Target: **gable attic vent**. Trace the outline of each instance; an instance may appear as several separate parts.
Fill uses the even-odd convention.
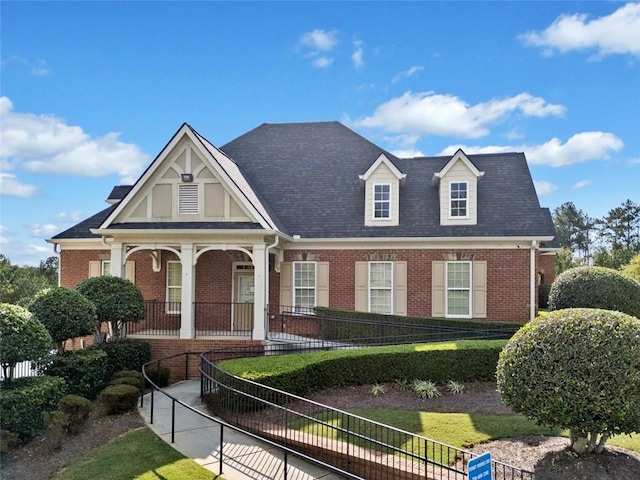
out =
[[[179,185],[179,195],[178,214],[198,214],[198,184],[189,184],[187,185]]]

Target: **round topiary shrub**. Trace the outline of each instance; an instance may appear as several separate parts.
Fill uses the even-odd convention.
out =
[[[101,400],[107,405],[107,411],[109,415],[121,413],[135,409],[140,392],[138,388],[128,385],[120,384],[122,385],[111,385],[106,387],[101,393]]]
[[[552,284],[549,294],[549,310],[559,310],[567,308],[597,308],[622,312],[640,318],[640,283],[628,276],[622,274],[616,270],[602,267],[585,266],[567,270],[558,276]]]
[[[58,409],[66,414],[69,420],[67,426],[70,433],[74,435],[80,433],[93,408],[93,405],[91,401],[83,397],[76,395],[65,395],[58,403]]]
[[[55,342],[59,353],[64,352],[64,341],[69,339],[93,334],[98,330],[99,326],[94,305],[85,297],[77,291],[62,287],[56,287],[44,291],[35,298],[29,308],[43,324]]]
[[[540,424],[570,429],[572,449],[578,453],[591,452],[600,453],[610,435],[640,432],[640,321],[632,316],[617,312],[599,309],[567,309],[552,312],[537,318],[520,329],[501,352],[497,368],[497,382],[503,401],[515,411],[523,414]]]
[[[17,363],[24,361],[39,361],[48,355],[53,345],[51,337],[42,323],[30,312],[25,308],[15,305],[3,303],[0,306],[0,360],[3,370],[3,378],[11,380],[13,375],[13,370]]]

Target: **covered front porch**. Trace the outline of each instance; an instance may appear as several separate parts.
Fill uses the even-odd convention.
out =
[[[173,242],[145,242],[140,239],[130,238],[109,242],[110,250],[109,270],[111,275],[130,278],[141,290],[145,299],[145,318],[138,323],[128,323],[126,335],[132,337],[170,337],[182,339],[200,338],[262,340],[267,339],[270,283],[274,282],[273,289],[277,293],[279,277],[279,266],[282,254],[277,236],[265,236],[264,232],[231,236],[229,231],[217,235],[216,241],[202,238],[190,238],[191,241]]]

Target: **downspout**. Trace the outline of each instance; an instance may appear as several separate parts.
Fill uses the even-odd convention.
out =
[[[536,266],[537,241],[533,240],[531,243],[530,254],[530,320],[534,320],[536,313],[536,285],[537,281]]]

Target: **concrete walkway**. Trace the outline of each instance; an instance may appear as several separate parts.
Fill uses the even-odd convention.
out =
[[[151,394],[144,395],[144,407],[139,410],[148,425],[157,435],[183,454],[226,480],[277,480],[284,479],[284,466],[283,451],[228,428],[224,428],[224,441],[222,445],[223,461],[222,473],[220,469],[220,426],[175,402],[175,442],[171,445],[172,400],[160,392],[155,392],[153,424],[150,424]],[[338,480],[342,478],[288,454],[287,480],[309,480],[313,479]],[[200,400],[200,382],[195,380],[176,383],[165,389],[172,396],[200,411],[206,412],[206,408]]]

